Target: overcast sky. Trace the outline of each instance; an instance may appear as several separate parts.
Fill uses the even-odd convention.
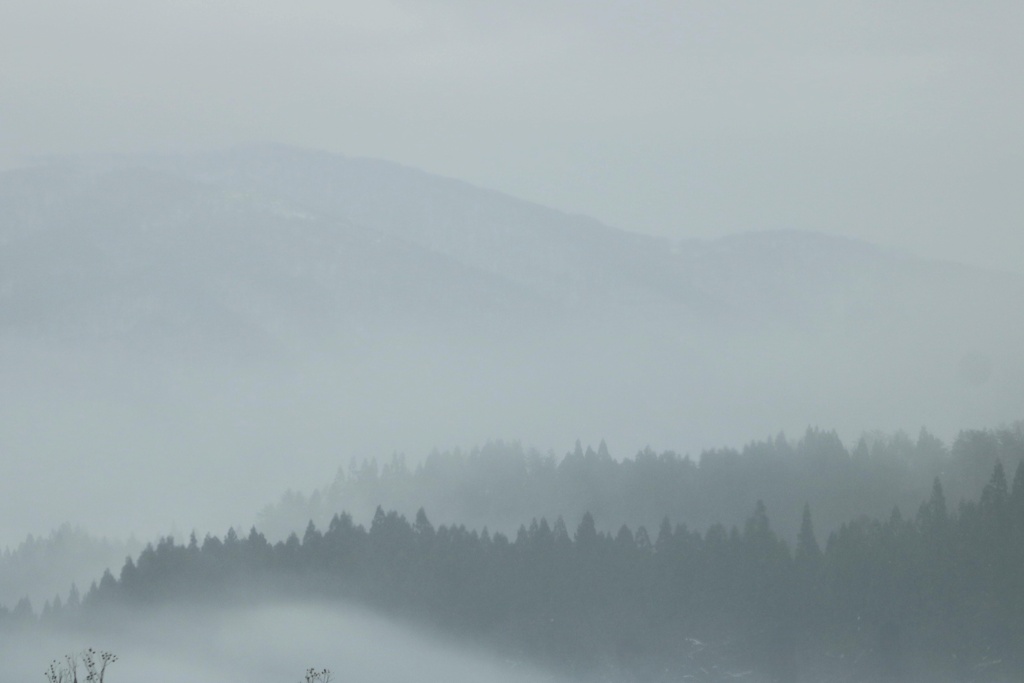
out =
[[[794,228],[850,235],[926,255],[1024,272],[1024,4],[1019,0],[964,2],[905,0],[898,2],[634,2],[598,0],[276,0],[3,0],[0,4],[0,164],[11,165],[33,155],[72,152],[199,149],[255,141],[275,141],[398,161],[602,219],[625,229],[679,237],[708,237],[746,230]]]

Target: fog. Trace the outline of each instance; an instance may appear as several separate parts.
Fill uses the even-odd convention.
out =
[[[403,453],[414,463],[436,448],[470,447],[501,438],[565,454],[579,438],[628,456],[647,446],[691,453],[816,426],[835,430],[850,444],[864,432],[929,429],[948,442],[960,429],[1008,424],[1020,418],[1024,316],[1018,315],[1024,277],[928,260],[854,240],[791,231],[751,233],[715,240],[668,240],[637,235],[480,188],[390,164],[283,147],[249,147],[209,154],[102,157],[3,174],[2,364],[3,538],[8,546],[69,521],[117,538],[248,528],[259,509],[288,489],[312,491],[352,460]]]
[[[616,3],[529,2],[501,8],[449,1],[255,3],[167,1],[138,6],[125,0],[103,0],[87,7],[14,0],[0,8],[0,164],[40,154],[161,149],[198,149],[265,140],[393,160],[503,190],[541,203],[593,215],[622,228],[674,237],[709,237],[756,229],[792,228],[855,236],[925,255],[1020,271],[1021,150],[1021,8],[1010,0],[991,0],[967,7],[921,2],[840,7],[795,0],[770,8],[651,2],[641,11],[625,11]]]
[[[802,0],[766,7],[653,2],[627,10],[621,3],[521,2],[499,7],[453,0],[59,2],[8,0],[0,5],[0,550],[0,606],[29,596],[36,608],[74,582],[82,590],[151,542],[248,529],[288,491],[308,495],[276,521],[275,538],[302,533],[308,512],[324,525],[349,505],[367,524],[382,492],[370,486],[351,502],[329,497],[338,472],[368,460],[419,465],[491,443],[522,444],[506,483],[517,491],[530,467],[540,508],[493,516],[510,535],[542,514],[578,521],[614,478],[627,500],[671,500],[683,491],[649,491],[653,463],[719,493],[729,512],[679,514],[715,550],[715,522],[744,529],[759,482],[800,481],[807,487],[771,489],[773,503],[798,490],[805,500],[784,502],[786,543],[805,529],[791,509],[815,501],[827,510],[828,534],[857,519],[888,519],[890,532],[939,536],[918,511],[935,481],[993,518],[1009,510],[1024,401],[1024,177],[1022,5],[1002,0],[959,6],[921,2],[825,6]],[[14,628],[0,676],[90,644],[119,652],[116,677],[160,680],[297,679],[308,666],[330,666],[343,680],[387,680],[426,679],[533,679],[535,675],[415,634],[369,613],[255,603],[229,612],[122,614],[130,629],[46,636]],[[449,511],[475,509],[493,493],[423,476]],[[595,511],[600,532],[614,533],[633,513],[651,532],[666,511],[624,505]],[[428,496],[396,474],[386,499],[408,515]],[[950,499],[950,518],[972,538],[975,509]],[[394,661],[379,646],[391,633],[408,655]],[[442,521],[480,530],[481,518],[450,513]],[[567,454],[564,480],[546,480],[558,459]],[[702,452],[719,459],[697,478]],[[640,565],[655,552],[638,540]],[[894,618],[873,615],[883,634]]]
[[[4,676],[10,680],[35,680],[52,660],[90,648],[118,655],[106,674],[109,681],[147,680],[156,683],[226,683],[242,680],[257,683],[293,683],[300,681],[308,668],[331,669],[334,681],[365,681],[369,683],[397,683],[410,680],[497,681],[511,683],[552,682],[560,680],[520,662],[501,660],[355,608],[272,601],[250,607],[209,609],[168,606],[157,610],[133,610],[107,613],[106,622],[84,630],[38,626],[7,635],[0,646]]]

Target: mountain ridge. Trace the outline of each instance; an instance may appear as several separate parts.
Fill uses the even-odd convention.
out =
[[[1015,422],[1024,408],[1024,317],[1017,312],[1024,293],[1021,279],[935,263],[843,238],[791,232],[742,235],[708,242],[647,237],[386,162],[352,162],[336,155],[289,152],[253,164],[230,150],[212,156],[136,157],[0,173],[0,400],[12,408],[0,415],[0,448],[12,462],[25,462],[25,486],[0,482],[0,517],[15,521],[29,491],[42,489],[85,512],[81,523],[101,533],[144,536],[166,528],[167,510],[187,510],[182,527],[233,524],[237,509],[255,509],[287,488],[310,490],[341,457],[428,450],[506,438],[564,451],[578,438],[605,437],[617,453],[644,448],[692,452],[822,423],[851,440],[868,427],[891,431],[927,426],[946,439],[963,427]],[[33,528],[58,526],[67,516],[45,508]],[[103,472],[130,472],[139,490],[126,491]],[[153,512],[122,520],[123,500],[135,501]]]

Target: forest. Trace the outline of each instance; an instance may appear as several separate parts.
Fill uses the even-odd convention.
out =
[[[802,502],[794,542],[775,531],[767,504],[756,500],[740,524],[713,523],[703,528],[665,515],[655,526],[625,524],[605,531],[587,511],[576,525],[540,514],[510,534],[460,524],[433,524],[424,508],[409,516],[379,506],[366,527],[339,510],[324,526],[308,521],[304,532],[274,543],[254,527],[247,533],[159,540],[83,592],[49,602],[37,618],[26,603],[0,613],[0,629],[26,628],[30,622],[76,628],[171,603],[236,604],[278,598],[361,606],[468,640],[510,659],[533,662],[580,680],[725,680],[750,674],[754,680],[903,680],[1010,681],[1024,677],[1024,571],[1024,467],[1020,460],[1020,428],[961,435],[951,450],[966,461],[949,481],[964,488],[997,444],[1010,459],[996,458],[975,496],[952,498],[937,475],[919,505],[848,519],[818,541],[813,505]],[[655,459],[662,467],[698,467],[683,460]],[[844,459],[851,468],[857,456],[832,452],[817,457]],[[612,465],[593,454],[609,470],[629,468],[628,461]],[[948,452],[939,450],[948,469],[957,463]],[[779,463],[769,460],[757,464],[768,472]],[[850,495],[863,493],[852,479]],[[546,473],[563,472],[566,461]],[[741,457],[736,467],[753,467]],[[638,489],[633,504],[646,497]],[[882,470],[871,481],[884,481]]]
[[[579,444],[562,458],[514,443],[492,442],[473,450],[434,451],[411,466],[400,453],[384,461],[353,458],[329,485],[308,495],[291,491],[261,512],[256,527],[276,541],[312,521],[325,527],[336,512],[347,510],[358,520],[368,524],[377,506],[413,517],[422,506],[436,523],[469,525],[513,534],[524,520],[562,517],[574,525],[589,511],[600,529],[614,533],[621,524],[657,528],[663,517],[703,530],[716,523],[741,526],[759,499],[772,511],[776,532],[792,543],[797,539],[803,505],[810,504],[818,529],[827,534],[861,515],[884,518],[896,507],[912,511],[930,495],[934,479],[939,477],[950,501],[978,497],[998,460],[1011,470],[1024,456],[1024,422],[1003,429],[963,430],[948,444],[923,428],[915,439],[904,433],[865,433],[849,449],[834,431],[810,428],[796,440],[779,434],[735,448],[708,449],[692,457],[669,451],[657,453],[648,447],[630,458],[611,453],[603,440],[596,449]]]

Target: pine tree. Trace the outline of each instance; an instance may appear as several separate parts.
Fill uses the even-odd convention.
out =
[[[795,553],[795,561],[802,580],[816,579],[821,566],[822,552],[814,534],[813,526],[809,504],[805,503],[802,515],[802,520]]]

